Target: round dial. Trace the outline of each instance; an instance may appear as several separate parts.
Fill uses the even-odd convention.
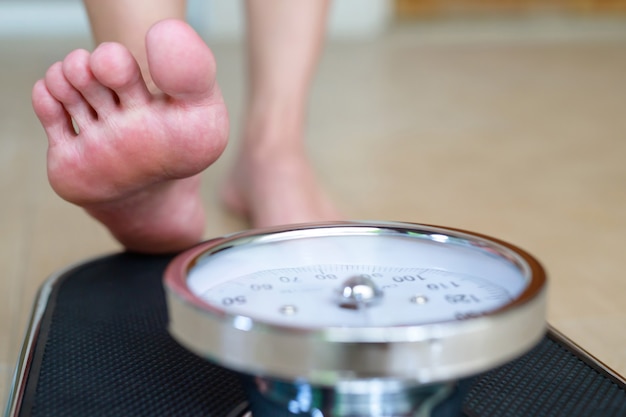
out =
[[[544,273],[538,263],[522,250],[500,241],[471,233],[429,226],[394,223],[345,223],[311,225],[244,233],[208,242],[178,257],[167,270],[166,277],[172,334],[193,351],[244,372],[267,374],[278,377],[316,379],[327,385],[344,378],[406,378],[427,382],[461,376],[486,369],[525,351],[542,335],[544,326]]]
[[[385,266],[347,265],[334,264],[305,267],[267,270],[245,275],[205,290],[197,295],[206,303],[236,315],[251,317],[261,322],[305,328],[316,328],[350,326],[355,327],[403,326],[424,324],[464,318],[495,310],[511,301],[517,293],[514,288],[476,276],[438,269],[404,268]]]

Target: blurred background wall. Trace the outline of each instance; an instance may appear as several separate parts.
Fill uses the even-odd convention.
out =
[[[42,35],[67,36],[89,34],[89,29],[87,19],[80,0],[0,0],[0,35]],[[332,9],[329,21],[329,33],[331,37],[369,37],[377,34],[386,27],[390,19],[394,4],[388,0],[335,0],[332,5]],[[244,16],[242,12],[243,1],[223,0],[188,0],[189,20],[199,32],[208,37],[223,39],[237,39],[241,37],[244,25]]]
[[[328,25],[330,38],[365,38],[375,36],[385,29],[393,21],[421,20],[425,21],[444,18],[504,16],[511,17],[531,17],[551,15],[574,17],[605,17],[626,16],[626,0],[334,0]],[[40,35],[69,36],[89,33],[88,23],[80,0],[0,0],[0,36],[25,35]],[[189,20],[204,36],[216,39],[239,39],[243,33],[244,19],[241,0],[189,0]]]

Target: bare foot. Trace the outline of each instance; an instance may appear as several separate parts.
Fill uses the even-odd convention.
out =
[[[166,20],[154,25],[147,35],[146,44],[149,72],[159,92],[151,93],[146,86],[136,62],[127,49],[116,43],[103,43],[92,53],[82,50],[73,51],[64,60],[51,66],[44,79],[37,82],[33,89],[33,107],[49,138],[48,161],[48,175],[51,186],[63,198],[86,209],[91,215],[103,223],[124,246],[131,250],[156,253],[179,250],[198,242],[204,230],[204,213],[200,199],[198,174],[218,158],[226,145],[228,130],[228,118],[221,94],[215,82],[215,62],[211,52],[199,36],[184,21]]]
[[[222,199],[227,208],[239,215],[248,219],[252,227],[266,227],[308,222],[329,221],[342,220],[341,215],[319,184],[308,161],[302,156],[291,155],[280,159],[252,162],[244,164],[238,163],[230,178],[224,185],[222,189]]]
[[[221,189],[221,199],[228,209],[247,219],[252,227],[267,227],[297,223],[342,220],[342,216],[318,181],[302,144],[301,135],[298,128],[288,127],[284,121],[276,124],[277,128],[265,128],[258,125],[268,126],[271,115],[262,123],[248,129],[237,159],[229,177]],[[281,135],[288,135],[281,141]]]

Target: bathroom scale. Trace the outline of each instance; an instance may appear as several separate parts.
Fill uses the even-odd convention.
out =
[[[17,364],[5,416],[178,416],[253,417],[284,416],[341,417],[395,416],[452,417],[522,416],[613,417],[626,416],[626,381],[545,322],[547,277],[540,263],[531,255],[508,242],[473,232],[437,226],[395,222],[340,222],[308,224],[242,232],[204,242],[182,253],[158,256],[124,252],[87,260],[55,273],[41,287]]]

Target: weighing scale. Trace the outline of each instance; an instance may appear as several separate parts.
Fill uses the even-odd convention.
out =
[[[52,276],[41,289],[15,375],[6,416],[166,416],[273,417],[288,416],[339,417],[626,416],[626,384],[623,379],[545,324],[546,280],[544,269],[532,256],[514,245],[481,234],[435,226],[389,222],[345,222],[301,225],[243,232],[205,242],[176,256],[155,256],[121,253],[81,263]]]

